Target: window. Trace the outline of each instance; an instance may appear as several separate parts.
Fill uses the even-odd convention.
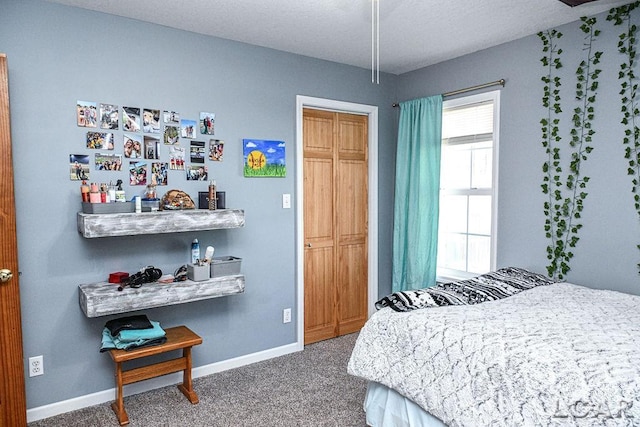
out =
[[[461,279],[488,272],[495,268],[497,194],[497,172],[499,97],[499,91],[486,93],[443,102],[442,141],[440,186],[440,211],[439,216],[437,274],[439,279]]]

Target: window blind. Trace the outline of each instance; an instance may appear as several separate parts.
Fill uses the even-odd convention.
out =
[[[444,144],[453,145],[489,141],[493,140],[493,132],[494,108],[493,101],[485,102],[447,109],[443,110],[442,131],[442,139]]]

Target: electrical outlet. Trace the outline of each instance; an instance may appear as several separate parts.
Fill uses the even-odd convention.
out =
[[[287,308],[283,310],[283,323],[290,323],[291,321],[291,308]]]
[[[30,357],[29,360],[29,376],[32,377],[42,375],[44,374],[43,356],[41,354],[40,356]]]

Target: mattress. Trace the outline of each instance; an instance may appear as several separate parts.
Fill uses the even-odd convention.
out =
[[[348,365],[348,373],[393,389],[450,426],[588,426],[597,425],[614,426],[635,425],[634,420],[640,420],[640,297],[612,291],[592,289],[570,283],[558,283],[526,290],[506,298],[477,304],[426,308],[400,313],[387,307],[375,312],[361,330]]]

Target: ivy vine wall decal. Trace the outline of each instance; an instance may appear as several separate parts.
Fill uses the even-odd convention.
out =
[[[625,157],[628,162],[627,172],[632,178],[632,192],[636,211],[640,218],[640,101],[638,97],[638,80],[635,75],[634,70],[636,63],[635,58],[637,53],[636,46],[637,25],[631,23],[630,13],[640,6],[640,1],[630,4],[614,8],[610,10],[606,20],[613,21],[615,26],[623,26],[624,31],[619,35],[618,50],[625,58],[621,64],[618,76],[621,86],[620,92],[622,105],[621,110],[623,117],[621,121],[625,128],[625,135],[622,142],[625,147]],[[640,263],[636,265],[640,272]],[[640,249],[640,245],[636,246]]]
[[[580,220],[587,194],[586,189],[589,178],[582,173],[581,167],[593,149],[591,145],[595,132],[592,128],[600,70],[596,67],[600,60],[602,52],[593,50],[593,43],[601,32],[595,28],[596,17],[582,17],[580,29],[585,35],[583,48],[584,58],[576,69],[576,90],[575,95],[576,105],[573,110],[570,134],[571,139],[568,145],[563,144],[560,130],[562,107],[560,87],[562,82],[558,71],[563,67],[561,59],[562,49],[558,47],[558,41],[563,35],[555,29],[537,33],[543,44],[543,56],[541,61],[546,70],[541,79],[544,84],[543,90],[542,105],[547,111],[546,117],[541,119],[542,131],[542,144],[548,157],[542,166],[543,173],[542,191],[547,197],[544,203],[545,225],[545,235],[551,241],[547,247],[547,257],[550,264],[546,267],[550,277],[561,279],[570,271],[570,262],[574,255],[572,251],[579,241],[578,233],[582,226]],[[567,171],[566,158],[562,157],[567,150],[570,154]]]

